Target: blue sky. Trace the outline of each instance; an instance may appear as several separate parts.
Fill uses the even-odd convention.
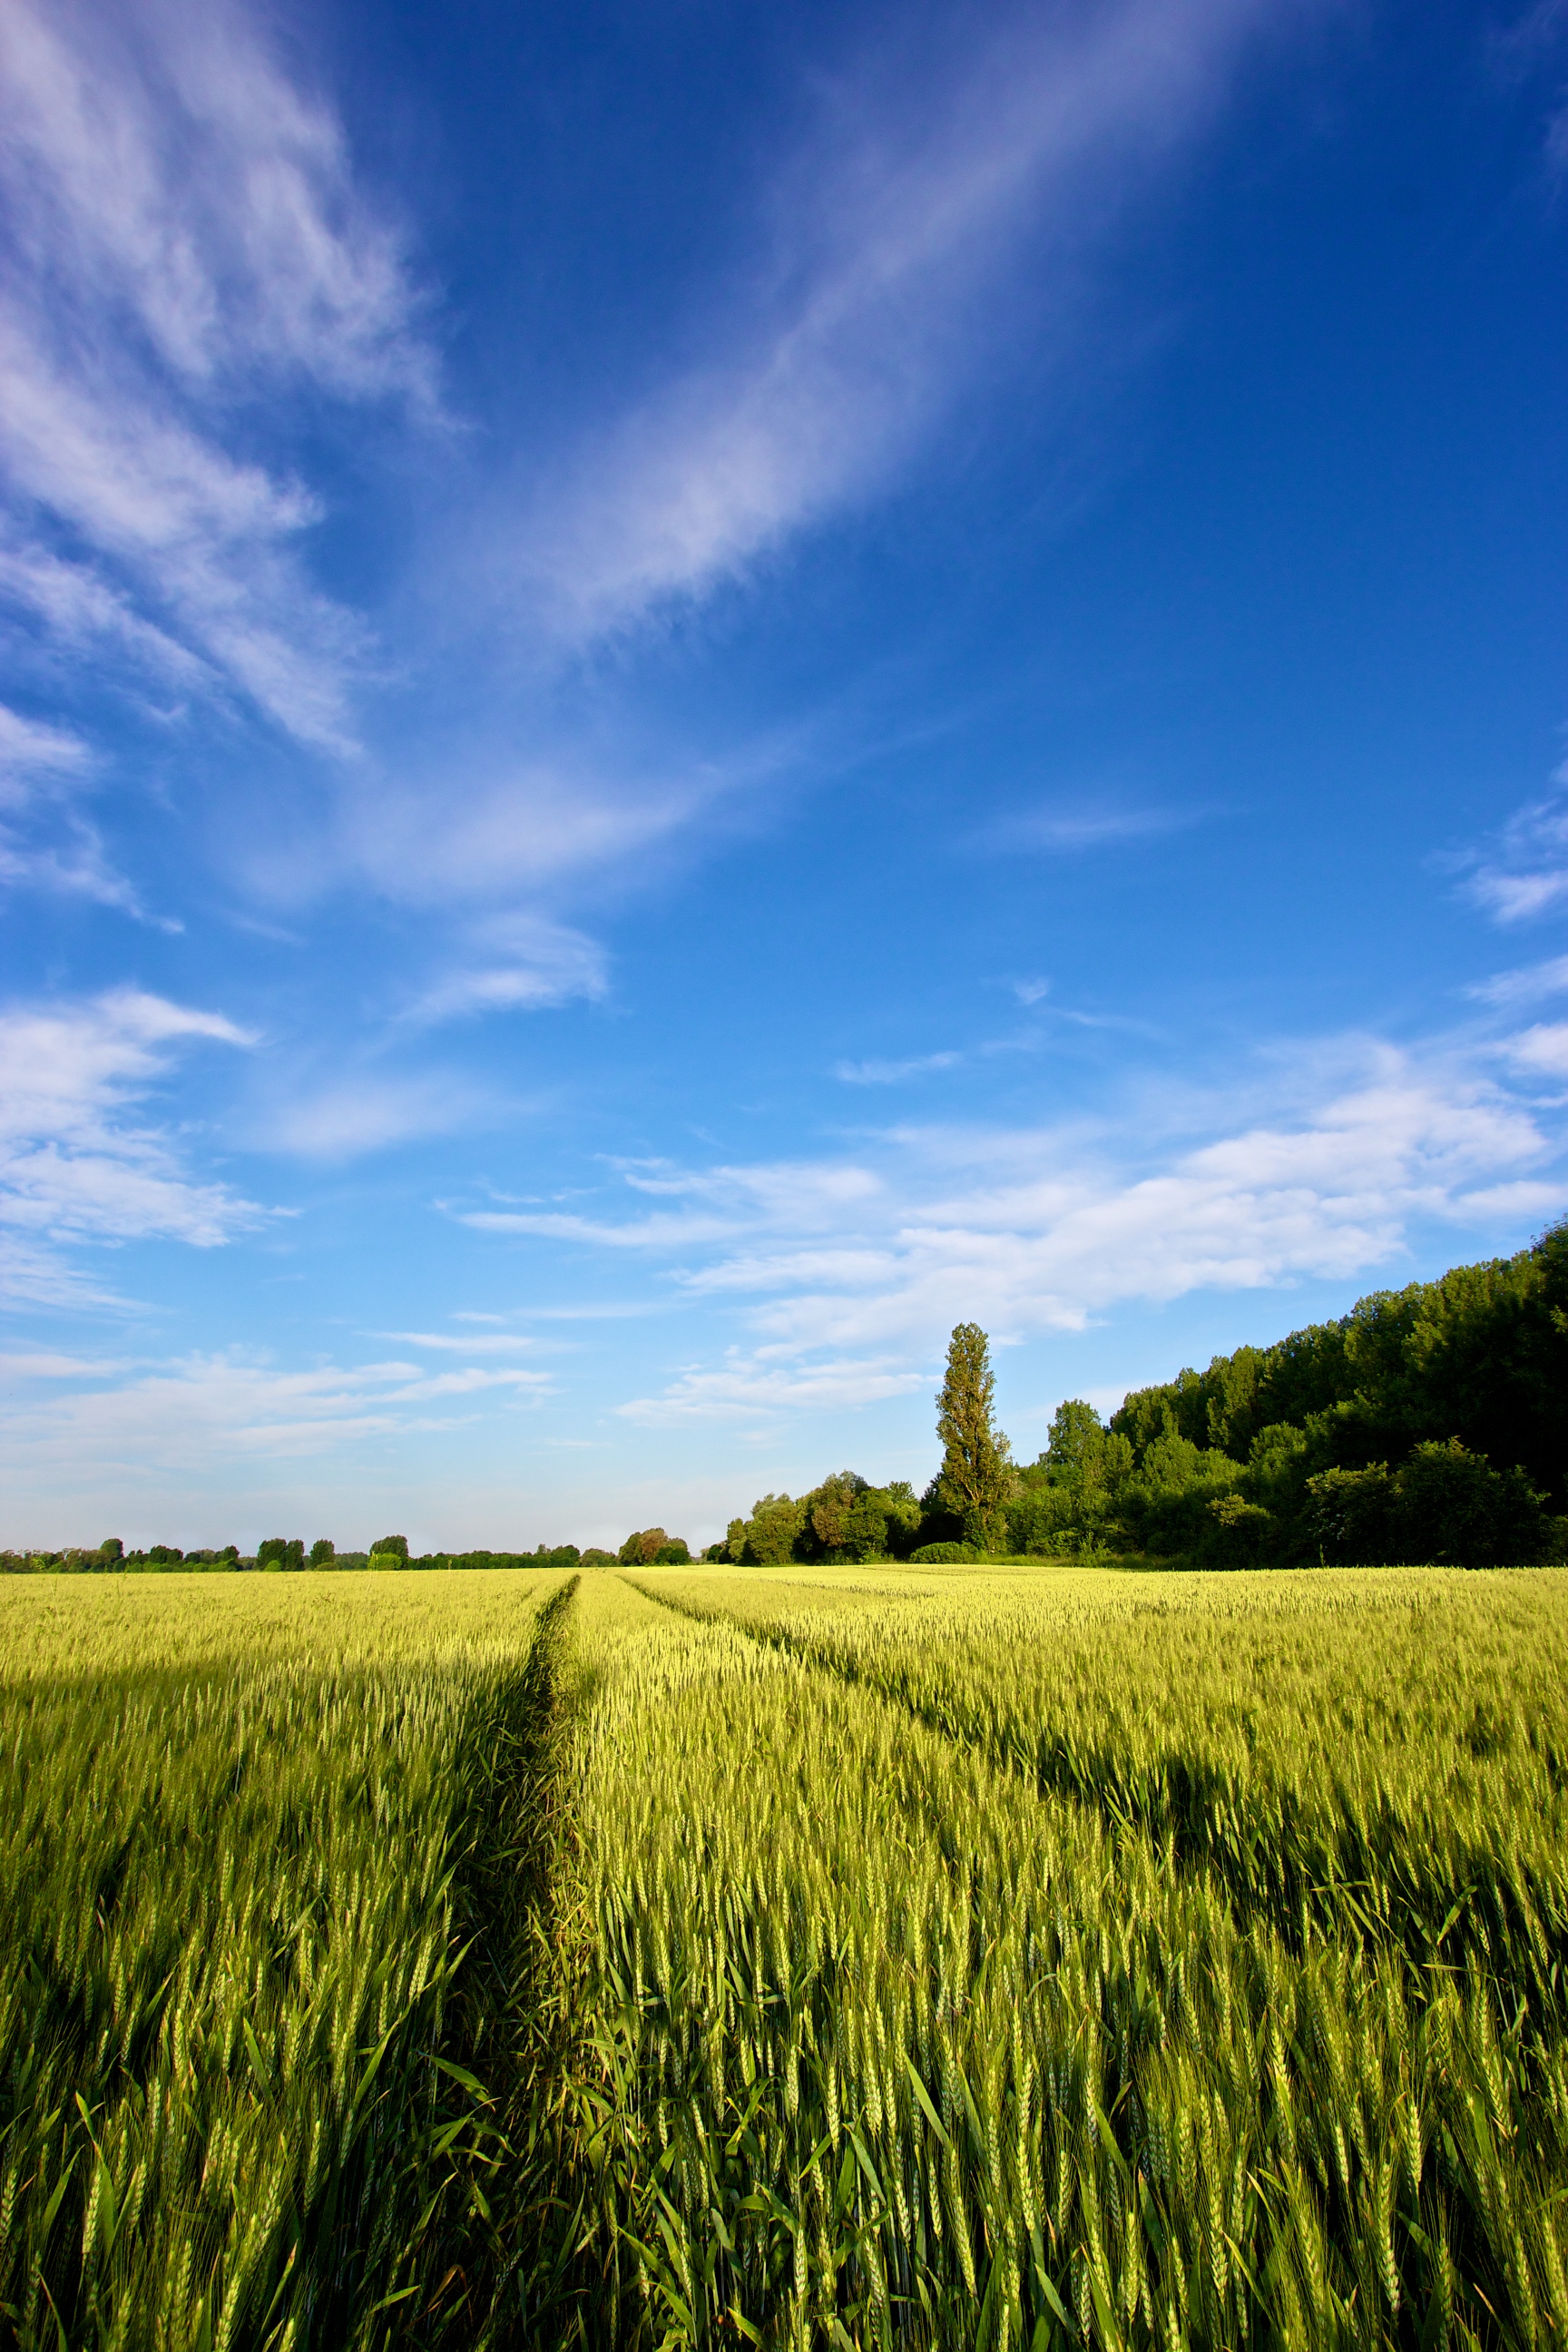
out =
[[[6,941],[0,1013],[0,1248],[7,1298],[5,1541],[251,1540],[276,1528],[357,1544],[395,1524],[417,1544],[609,1539],[656,1520],[699,1541],[760,1494],[849,1466],[922,1483],[935,1465],[932,1392],[952,1324],[977,1318],[996,1343],[1002,1423],[1028,1459],[1063,1394],[1097,1401],[1462,1259],[1518,1248],[1568,1203],[1568,693],[1563,670],[1568,7],[1345,0],[1060,0],[1059,5],[409,7],[14,0],[0,30],[0,857]]]

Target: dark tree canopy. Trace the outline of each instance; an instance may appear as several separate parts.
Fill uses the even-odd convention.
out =
[[[1369,1295],[1337,1321],[1306,1328],[1267,1348],[1247,1347],[1127,1397],[1105,1430],[1089,1405],[1066,1402],[1008,1519],[1013,1545],[1038,1551],[1121,1549],[1239,1567],[1317,1561],[1433,1561],[1478,1566],[1553,1558],[1563,1552],[1568,1499],[1568,1225],[1560,1224],[1515,1256],[1453,1269],[1435,1281]]]

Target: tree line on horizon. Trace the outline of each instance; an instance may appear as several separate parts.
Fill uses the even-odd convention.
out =
[[[163,1543],[128,1551],[121,1538],[111,1537],[95,1548],[70,1548],[58,1551],[0,1550],[0,1572],[99,1572],[242,1571],[287,1572],[309,1570],[376,1570],[531,1569],[616,1564],[616,1555],[596,1547],[581,1551],[575,1545],[539,1545],[532,1550],[495,1550],[481,1549],[412,1555],[406,1538],[397,1535],[377,1539],[367,1550],[339,1550],[331,1538],[320,1538],[307,1548],[302,1538],[263,1538],[255,1554],[242,1554],[237,1546],[186,1550]],[[681,1545],[680,1557],[690,1557]]]
[[[1453,1268],[1436,1280],[1366,1295],[1342,1318],[1303,1328],[1268,1348],[1246,1347],[1128,1395],[1107,1423],[1083,1400],[1063,1401],[1037,1460],[1018,1465],[996,1421],[988,1335],[972,1322],[954,1328],[937,1409],[942,1463],[921,1496],[901,1479],[877,1485],[853,1470],[836,1471],[805,1495],[765,1494],[701,1555],[707,1562],[759,1565],[897,1559],[921,1562],[995,1557],[1128,1557],[1216,1568],[1375,1562],[1525,1563],[1568,1557],[1568,1219],[1512,1256]],[[692,1559],[687,1541],[656,1527],[633,1531],[616,1552],[565,1544],[517,1551],[464,1550],[412,1556],[402,1535],[341,1554],[330,1539],[267,1538],[253,1555],[159,1545],[128,1552],[118,1538],[89,1550],[0,1552],[0,1570],[316,1570],[680,1566]]]
[[[754,1565],[832,1559],[1142,1556],[1199,1567],[1233,1568],[1371,1563],[1523,1564],[1568,1557],[1568,1219],[1513,1256],[1453,1268],[1436,1280],[1367,1295],[1342,1318],[1300,1329],[1269,1348],[1246,1347],[1128,1395],[1107,1423],[1088,1402],[1063,1401],[1037,1461],[1018,1466],[996,1422],[987,1335],[971,1323],[954,1329],[938,1408],[943,1463],[920,1498],[901,1481],[877,1487],[855,1472],[838,1472],[803,1497],[767,1494],[705,1556]]]

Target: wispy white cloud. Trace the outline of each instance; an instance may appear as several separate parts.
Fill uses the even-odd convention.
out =
[[[960,1064],[963,1057],[957,1051],[944,1050],[924,1055],[900,1060],[867,1060],[857,1063],[843,1060],[835,1066],[834,1074],[841,1082],[863,1086],[896,1085],[912,1077],[949,1069]]]
[[[102,1144],[111,1137],[113,1117],[144,1092],[166,1066],[167,1048],[187,1039],[209,1039],[240,1046],[252,1041],[223,1015],[188,1008],[133,989],[122,989],[79,1003],[16,1005],[0,1013],[0,1141],[29,1138],[75,1148]]]
[[[520,525],[527,569],[562,626],[592,631],[621,625],[670,597],[699,596],[825,516],[882,488],[1000,339],[985,307],[1003,268],[1028,239],[1032,316],[1063,325],[1087,254],[1127,202],[1214,115],[1249,35],[1280,17],[1256,0],[1120,0],[1112,6],[996,12],[980,38],[971,19],[956,20],[953,52],[927,58],[921,87],[910,88],[902,60],[884,51],[865,58],[832,90],[818,129],[779,174],[769,205],[773,237],[705,357],[603,435]]]
[[[142,682],[148,701],[250,710],[336,763],[317,814],[315,874],[359,873],[398,900],[430,905],[547,902],[564,880],[630,864],[778,772],[779,747],[655,761],[580,725],[542,726],[527,685],[472,670],[473,707],[426,751],[366,710],[384,655],[365,621],[316,585],[307,551],[324,509],[300,415],[318,432],[333,404],[398,401],[414,416],[435,415],[435,366],[406,240],[384,206],[367,200],[333,108],[283,60],[263,18],[231,0],[194,11],[166,0],[16,0],[0,32],[0,194],[8,212],[9,291],[0,301],[0,594],[55,646]],[[1251,35],[1279,20],[1265,0],[1114,0],[1111,7],[1003,8],[982,38],[952,27],[911,73],[903,40],[866,49],[822,95],[815,128],[759,193],[741,276],[707,288],[707,319],[686,316],[674,341],[694,359],[630,410],[586,417],[575,452],[529,446],[525,492],[452,479],[458,542],[425,567],[463,621],[454,638],[522,628],[547,670],[561,640],[627,628],[673,598],[700,597],[817,520],[884,488],[1006,335],[1017,306],[996,299],[1010,268],[1067,354],[1074,290],[1105,230],[1215,114]],[[596,949],[468,941],[408,1010],[419,1021],[537,1007],[603,992]],[[85,890],[133,910],[133,893],[57,845],[10,859],[11,878]],[[251,832],[249,883],[265,887],[267,850]]]
[[[1552,1142],[1530,1106],[1462,1066],[1352,1040],[1321,1060],[1340,1079],[1311,1100],[1166,1153],[1135,1113],[1125,1129],[912,1129],[863,1141],[858,1159],[660,1173],[654,1181],[688,1191],[693,1208],[654,1217],[523,1216],[513,1227],[598,1246],[664,1254],[682,1294],[743,1301],[753,1346],[731,1352],[721,1372],[697,1366],[681,1375],[664,1402],[678,1416],[788,1400],[790,1378],[832,1381],[838,1364],[874,1368],[874,1381],[901,1380],[956,1320],[978,1318],[1001,1337],[1075,1331],[1126,1301],[1165,1303],[1197,1290],[1283,1286],[1306,1278],[1347,1280],[1397,1258],[1415,1225],[1443,1220],[1458,1225],[1545,1219],[1568,1198]],[[1547,1068],[1563,1049],[1555,1030],[1515,1049]],[[644,1398],[634,1410],[644,1417],[666,1407]]]
[[[255,1113],[255,1140],[262,1148],[324,1161],[347,1160],[404,1143],[444,1136],[483,1121],[495,1109],[492,1095],[458,1076],[438,1071],[408,1076],[351,1076],[278,1100],[269,1097]]]
[[[20,885],[63,895],[83,897],[142,918],[142,910],[133,886],[109,863],[98,830],[73,810],[58,804],[89,781],[95,764],[89,744],[76,731],[27,717],[0,704],[0,884]],[[46,824],[36,822],[42,803]]]
[[[1542,162],[1548,183],[1555,184],[1568,173],[1568,100],[1557,77],[1563,50],[1568,45],[1568,6],[1563,0],[1535,0],[1510,23],[1488,27],[1487,45],[1491,62],[1500,79],[1521,83],[1545,70],[1554,73],[1542,141]]]
[[[99,905],[114,908],[142,921],[153,921],[161,929],[176,932],[183,927],[175,919],[149,917],[133,885],[109,862],[100,832],[85,820],[69,812],[53,839],[21,836],[10,829],[0,825],[0,881],[62,896],[84,898]]]
[[[1530,1003],[1568,992],[1568,956],[1560,956],[1523,968],[1500,973],[1468,990],[1468,993],[1477,1000],[1503,1009]]]
[[[694,1171],[647,1160],[620,1163],[620,1175],[629,1188],[644,1193],[682,1200],[687,1206],[633,1218],[602,1218],[542,1206],[455,1210],[459,1221],[476,1231],[579,1241],[607,1248],[662,1255],[742,1237],[760,1225],[785,1220],[798,1229],[837,1225],[855,1203],[881,1190],[881,1178],[865,1167],[841,1162],[786,1162]]]
[[[60,1254],[60,1244],[166,1238],[205,1248],[219,1245],[262,1213],[222,1184],[200,1181],[186,1171],[168,1135],[135,1115],[183,1045],[201,1040],[243,1046],[249,1038],[226,1018],[123,989],[84,1003],[15,1005],[0,1013],[0,1223],[12,1238],[7,1278],[13,1297],[77,1303],[102,1293]]]
[[[1509,1041],[1507,1048],[1510,1060],[1523,1071],[1568,1079],[1568,1023],[1535,1024]]]
[[[342,130],[329,107],[289,79],[254,18],[226,0],[193,12],[166,0],[107,9],[85,0],[52,0],[47,11],[19,0],[7,10],[2,47],[18,250],[42,272],[70,248],[75,282],[100,306],[130,318],[172,373],[194,383],[222,381],[246,369],[295,375],[358,395],[430,391],[429,353],[410,331],[411,289],[397,235],[366,206],[353,182]]]
[[[1068,360],[1073,302],[1107,231],[1172,165],[1224,102],[1249,39],[1322,0],[1129,0],[994,11],[982,37],[956,20],[912,68],[905,37],[868,47],[821,90],[814,130],[763,184],[740,237],[751,257],[680,320],[671,342],[694,358],[630,409],[585,416],[575,451],[530,443],[510,490],[451,471],[458,548],[425,549],[432,603],[458,614],[438,659],[464,719],[417,740],[373,709],[375,680],[395,665],[363,617],[321,592],[307,552],[324,509],[316,446],[342,405],[395,401],[415,418],[436,415],[435,362],[407,240],[385,205],[367,198],[335,111],[240,0],[193,10],[164,0],[15,0],[0,30],[0,191],[8,221],[8,291],[0,301],[0,593],[56,648],[141,681],[148,708],[218,703],[331,755],[309,827],[318,883],[354,871],[405,904],[551,903],[564,881],[633,864],[791,764],[773,743],[734,753],[607,745],[591,724],[544,721],[515,662],[489,663],[496,629],[529,637],[528,678],[584,635],[621,629],[735,578],[802,530],[886,487],[1013,330],[1008,273]],[[459,945],[408,1012],[426,1022],[594,997],[605,985],[598,950],[497,940]],[[9,877],[137,908],[108,864],[56,844],[10,853]],[[247,883],[300,871],[297,843],[275,860],[250,828]]]
[[[629,405],[594,406],[574,447],[528,448],[514,493],[456,521],[441,576],[461,574],[454,601],[479,632],[528,648],[527,669],[608,635],[621,640],[752,575],[804,533],[890,490],[969,389],[1012,362],[1019,332],[1046,346],[1065,376],[1086,349],[1076,318],[1109,235],[1170,171],[1226,100],[1250,40],[1321,5],[1312,0],[1121,0],[1044,10],[1009,0],[978,23],[962,16],[875,37],[818,89],[813,127],[763,180],[737,236],[746,257],[706,285],[668,340],[689,359]],[[433,901],[551,889],[594,868],[627,871],[724,802],[751,798],[815,763],[769,744],[657,761],[589,727],[520,759],[511,715],[475,720],[473,746],[411,763],[354,794],[344,824],[348,852],[388,890]],[[1101,808],[1024,820],[1019,844],[1066,855],[1169,827],[1169,814]],[[436,1013],[515,1002],[504,963],[457,978],[432,1000]],[[452,762],[463,768],[462,793],[448,789]]]
[[[627,1402],[616,1410],[628,1421],[654,1427],[688,1422],[769,1420],[784,1413],[852,1408],[914,1392],[927,1385],[932,1374],[893,1358],[840,1359],[816,1366],[771,1366],[736,1353],[718,1370],[692,1370],[680,1375],[659,1395]]]
[[[658,854],[716,804],[754,790],[779,772],[778,751],[769,744],[723,761],[650,758],[645,744],[617,736],[586,745],[569,725],[558,730],[555,755],[520,758],[514,747],[521,721],[503,696],[499,711],[480,690],[478,714],[466,714],[438,754],[392,751],[378,772],[343,772],[337,830],[339,855],[394,901],[425,907],[549,904],[563,889],[591,874],[628,869]]]
[[[1075,1007],[1046,1003],[1048,982],[1015,984],[1014,992],[1026,1011],[1037,1016],[1010,1034],[978,1039],[965,1050],[949,1049],[898,1059],[840,1060],[832,1074],[842,1083],[864,1087],[895,1087],[935,1074],[968,1067],[1016,1055],[1037,1055],[1047,1049],[1051,1032],[1066,1027],[1132,1033],[1146,1036],[1154,1034],[1147,1022],[1119,1014],[1090,1013]]]
[[[390,1332],[378,1335],[421,1349],[463,1353],[476,1355],[513,1353],[529,1350],[538,1342],[527,1335],[498,1333],[450,1333]],[[468,1320],[482,1318],[469,1316]]]
[[[81,777],[90,766],[91,755],[85,740],[72,731],[26,717],[0,703],[0,805],[19,803],[42,786],[46,788]]]
[[[13,1351],[0,1354],[0,1376],[18,1381],[58,1380],[80,1380],[100,1381],[119,1374],[131,1368],[124,1360],[83,1358],[55,1351]]]
[[[69,645],[101,639],[166,688],[223,687],[305,743],[342,751],[353,738],[346,687],[367,652],[361,622],[312,587],[293,547],[321,510],[286,463],[257,453],[277,436],[287,396],[429,401],[432,363],[416,326],[418,300],[396,233],[361,197],[335,115],[286,74],[258,23],[229,0],[195,10],[155,0],[111,7],[91,0],[14,0],[0,20],[0,173],[8,267],[0,308],[0,472],[12,510],[0,564],[0,593]]]
[[[536,915],[522,914],[471,919],[463,929],[449,968],[428,984],[410,1007],[409,1019],[426,1025],[472,1013],[548,1009],[576,1000],[600,1000],[607,990],[607,961],[602,945],[580,931]]]
[[[390,1402],[396,1403],[423,1403],[457,1396],[473,1396],[483,1391],[506,1390],[539,1395],[547,1392],[552,1385],[552,1376],[545,1371],[516,1367],[499,1368],[472,1365],[430,1374],[422,1370],[409,1377],[405,1370],[397,1386],[386,1391]]]
[[[1474,898],[1500,923],[1510,924],[1541,916],[1568,899],[1568,768],[1563,768],[1552,779],[1554,789],[1549,795],[1517,811],[1488,850],[1465,862],[1474,866],[1468,887]]]
[[[14,520],[0,517],[0,609],[30,617],[58,660],[89,656],[100,677],[121,680],[162,709],[167,698],[195,693],[210,698],[221,691],[221,681],[212,666],[138,609],[132,594],[109,582],[91,562],[68,558],[28,538]]]
[[[655,1215],[634,1220],[596,1220],[566,1212],[489,1210],[458,1212],[459,1221],[472,1230],[483,1233],[578,1241],[622,1250],[659,1251],[693,1246],[732,1236],[742,1230],[733,1219],[697,1213]]]
[[[1199,822],[1202,812],[1126,806],[1099,801],[1074,807],[1056,806],[1023,812],[1000,819],[984,835],[988,845],[1017,851],[1033,850],[1068,854],[1164,835]]]
[[[167,1473],[211,1476],[215,1464],[243,1478],[247,1464],[328,1456],[362,1441],[454,1425],[453,1405],[479,1406],[487,1398],[523,1402],[547,1391],[549,1375],[516,1368],[469,1366],[432,1375],[405,1362],[286,1370],[234,1353],[194,1354],[167,1364],[137,1367],[128,1379],[118,1363],[84,1364],[73,1374],[47,1370],[32,1377],[80,1382],[60,1395],[26,1396],[11,1403],[0,1438],[0,1459],[32,1480],[53,1465],[75,1470],[90,1464],[95,1483],[128,1493]]]

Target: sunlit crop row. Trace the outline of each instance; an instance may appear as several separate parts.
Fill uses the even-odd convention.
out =
[[[1172,1582],[1161,1614],[1124,1582],[916,1584],[884,1602],[864,1573],[804,1594],[751,1579],[646,1579],[668,1605],[585,1579],[580,1635],[590,1682],[578,1796],[590,1931],[581,1955],[586,2077],[599,2067],[598,2195],[622,2230],[599,2322],[616,2341],[721,2341],[728,2329],[783,2342],[1293,2344],[1563,2341],[1568,2114],[1560,1990],[1563,1934],[1556,1803],[1564,1716],[1555,1586],[1519,1582]],[[1489,1898],[1422,1940],[1409,1930],[1435,1874],[1486,1850],[1497,1864]],[[1305,1855],[1328,1841],[1334,1790],[1358,1791],[1363,1854],[1384,1876],[1307,1883]],[[1448,1805],[1457,1826],[1436,1861],[1426,1843]],[[1040,1770],[1054,1740],[1072,1769]]]
[[[22,1587],[5,1612],[0,1839],[0,2340],[54,2352],[216,2352],[221,2347],[1546,2347],[1568,2343],[1568,2070],[1564,2049],[1565,1578],[1395,1571],[1248,1579],[865,1569],[785,1574],[369,1577],[319,1601],[306,1581]]]
[[[472,2120],[472,2096],[442,2063],[482,1865],[494,1773],[504,1765],[541,1593],[515,1577],[476,1580],[442,1624],[404,1579],[376,1578],[316,1609],[260,1584],[175,1579],[132,1593],[47,1580],[5,1592],[7,1682],[0,1691],[0,2302],[12,2340],[30,2346],[222,2352],[234,2346],[378,2344],[434,2290],[440,2224],[463,2219],[456,2148]]]

